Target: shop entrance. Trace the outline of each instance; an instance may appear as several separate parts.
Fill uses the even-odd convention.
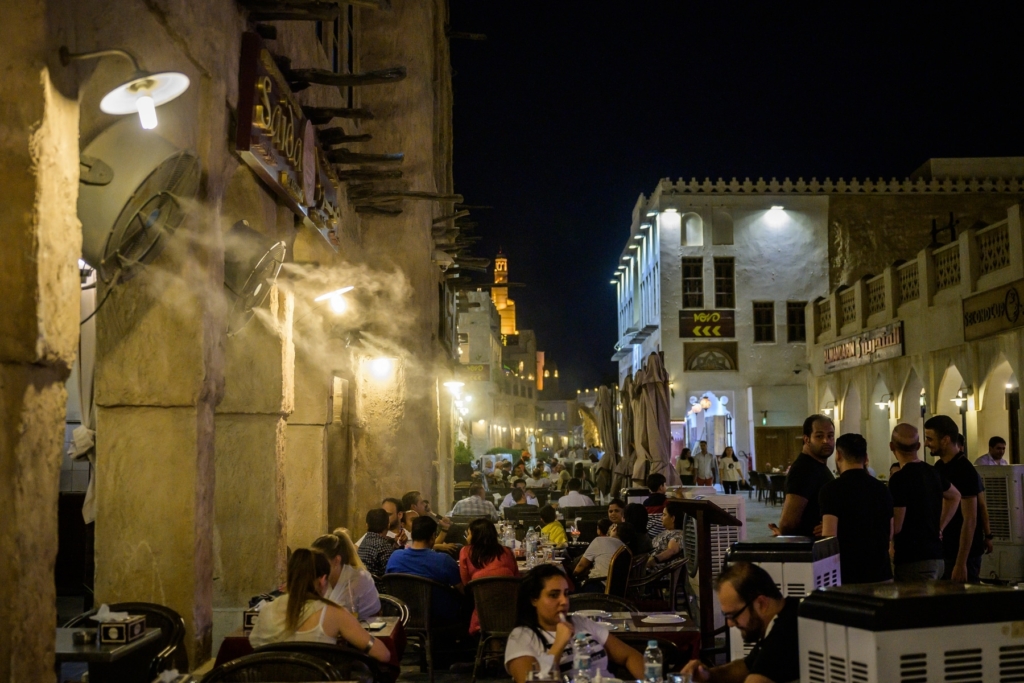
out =
[[[774,468],[784,469],[794,461],[801,451],[803,444],[803,432],[802,427],[755,427],[755,446],[757,470],[761,472],[767,472]]]

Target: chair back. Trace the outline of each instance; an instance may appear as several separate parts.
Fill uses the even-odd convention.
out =
[[[456,524],[464,527],[468,527],[470,523],[477,519],[483,518],[487,518],[487,515],[454,515],[450,517],[452,524]]]
[[[531,505],[512,505],[504,508],[503,513],[505,519],[509,521],[521,521],[530,526],[534,526],[541,523],[538,507]]]
[[[407,631],[412,633],[429,631],[431,627],[431,617],[433,596],[436,591],[442,591],[453,592],[446,586],[433,580],[410,574],[395,573],[387,574],[380,579],[385,594],[396,597],[406,605],[409,613],[408,619],[405,625]]]
[[[626,599],[617,596],[600,593],[572,593],[569,598],[571,612],[577,612],[583,610],[600,610],[612,613],[623,612],[638,613],[639,609],[632,603]]]
[[[280,642],[266,645],[257,649],[255,653],[297,653],[310,656],[327,662],[342,676],[343,680],[361,683],[371,683],[388,678],[383,675],[381,663],[367,655],[356,651],[346,645],[332,645],[324,643],[302,642]]]
[[[184,645],[185,625],[183,618],[173,609],[159,604],[142,602],[111,603],[110,610],[114,612],[126,612],[133,615],[145,615],[147,628],[160,628],[159,651],[152,663],[152,673],[155,678],[161,671],[174,668],[183,673],[190,670],[187,652]],[[94,609],[73,618],[64,625],[68,628],[84,625],[96,626],[96,622],[92,618],[98,610]]]
[[[629,584],[642,580],[647,572],[647,563],[650,557],[649,553],[643,553],[633,556],[629,574]]]
[[[538,502],[538,506],[542,507],[547,504],[549,496],[549,489],[540,487],[534,487],[527,490],[532,493]]]
[[[242,682],[307,682],[344,680],[342,676],[327,660],[297,652],[260,652],[244,656],[217,667],[203,678],[203,683]]]
[[[521,579],[517,577],[488,577],[470,581],[467,586],[474,600],[481,629],[485,634],[507,636],[515,626],[515,607]]]
[[[593,520],[581,520],[577,528],[580,533],[578,541],[588,543],[594,540],[597,536],[598,526],[598,522]],[[571,524],[572,520],[566,520],[566,523]]]
[[[398,617],[404,627],[407,623],[409,618],[409,610],[407,605],[397,597],[385,594],[379,594],[381,609],[381,616],[387,616]]]
[[[605,593],[611,595],[621,597],[625,596],[628,584],[633,558],[631,551],[626,546],[622,546],[615,553],[610,561],[606,580]]]
[[[587,506],[559,508],[567,524],[572,524],[576,518],[588,521],[598,521],[603,518],[607,517],[607,506],[602,506],[597,505],[593,506]]]

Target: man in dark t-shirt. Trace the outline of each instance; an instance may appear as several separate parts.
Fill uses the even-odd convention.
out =
[[[841,580],[843,584],[868,583],[888,581],[893,579],[888,551],[892,532],[893,505],[891,496],[886,486],[870,475],[866,469],[868,457],[866,440],[860,434],[845,434],[836,439],[836,463],[840,474],[839,478],[824,485],[820,493],[820,502],[823,519],[822,536],[838,536],[840,552]]]
[[[691,661],[683,668],[682,673],[691,675],[693,680],[703,683],[711,680],[724,683],[742,683],[752,676],[759,676],[773,683],[783,683],[800,680],[800,668],[798,632],[798,612],[799,598],[784,598],[771,577],[764,569],[750,563],[738,562],[731,565],[721,573],[716,582],[716,590],[727,625],[737,627],[746,643],[757,643],[747,657],[709,669],[698,660]]]
[[[890,449],[897,460],[897,470],[890,476],[889,489],[893,499],[894,554],[894,578],[900,582],[940,579],[944,572],[944,552],[941,533],[956,512],[960,502],[960,494],[937,469],[919,459],[920,440],[917,428],[907,424],[898,424],[891,434]]]
[[[925,422],[925,443],[934,456],[940,459],[934,466],[961,494],[960,505],[942,534],[944,562],[944,577],[960,583],[979,581],[981,558],[985,549],[982,527],[978,518],[978,494],[983,490],[980,478],[974,467],[957,446],[958,427],[952,419],[944,415],[936,415]]]
[[[783,507],[779,525],[768,524],[774,535],[788,535],[815,536],[821,521],[819,498],[821,487],[835,478],[825,464],[835,447],[835,428],[831,419],[823,415],[812,415],[805,420],[803,427],[803,449],[787,474]]]

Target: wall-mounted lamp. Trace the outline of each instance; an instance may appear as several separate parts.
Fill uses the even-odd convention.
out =
[[[640,229],[643,230],[650,229],[653,225],[649,222],[645,222],[640,224]]]
[[[831,417],[835,410],[836,402],[833,400],[831,400],[826,402],[825,406],[821,410],[822,414]]]
[[[367,368],[371,376],[380,381],[384,381],[391,377],[395,369],[396,358],[387,357],[369,358],[366,362]]]
[[[772,211],[784,211],[784,206],[780,205],[774,205],[769,209]]]
[[[666,213],[678,213],[678,209],[674,208],[667,208],[663,210]]]
[[[80,53],[72,53],[63,45],[59,51],[62,64],[67,67],[72,61],[97,59],[108,56],[116,56],[129,60],[136,71],[131,78],[106,94],[101,100],[100,109],[105,113],[113,115],[122,115],[138,113],[142,128],[147,129],[156,128],[158,122],[155,108],[175,99],[188,89],[190,82],[187,76],[178,72],[164,72],[152,73],[142,70],[136,58],[127,51],[119,49],[111,49]]]
[[[657,213],[659,212],[651,210],[653,211],[648,211],[646,214],[647,217],[652,217],[657,216]]]
[[[618,283],[618,281],[616,280],[610,280],[609,283],[613,285],[619,284]]]
[[[454,380],[443,382],[443,385],[448,391],[451,395],[457,398],[461,395],[462,389],[465,386],[463,382]]]
[[[328,301],[331,309],[335,314],[340,314],[345,312],[348,308],[348,303],[344,296],[344,294],[354,289],[354,286],[347,286],[321,295],[315,298],[314,302],[318,303],[324,301]]]
[[[631,250],[634,250],[639,248],[638,245],[634,244],[630,244],[628,248]]]
[[[633,239],[636,240],[643,240],[645,236],[638,234],[636,235],[635,235]]]
[[[762,426],[766,426],[767,425],[767,421],[768,411],[766,411],[768,410],[762,411],[762,417],[761,422]]]
[[[893,394],[887,393],[882,395],[882,397],[874,404],[881,409],[889,409],[894,398]]]
[[[955,404],[962,414],[967,412],[968,399],[972,393],[970,389],[963,386],[957,391],[957,396],[950,400],[955,403]]]

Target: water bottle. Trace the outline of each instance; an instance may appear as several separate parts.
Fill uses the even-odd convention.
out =
[[[649,640],[644,655],[644,683],[662,683],[663,677],[663,656],[659,648],[656,640]]]
[[[536,552],[538,544],[538,537],[536,533],[533,529],[530,529],[525,537],[525,547],[527,567],[532,568],[536,563]]]
[[[575,671],[575,676],[574,683],[590,683],[591,679],[591,655],[589,645],[589,635],[585,633],[576,633],[573,649],[574,653],[573,662],[573,668]]]

